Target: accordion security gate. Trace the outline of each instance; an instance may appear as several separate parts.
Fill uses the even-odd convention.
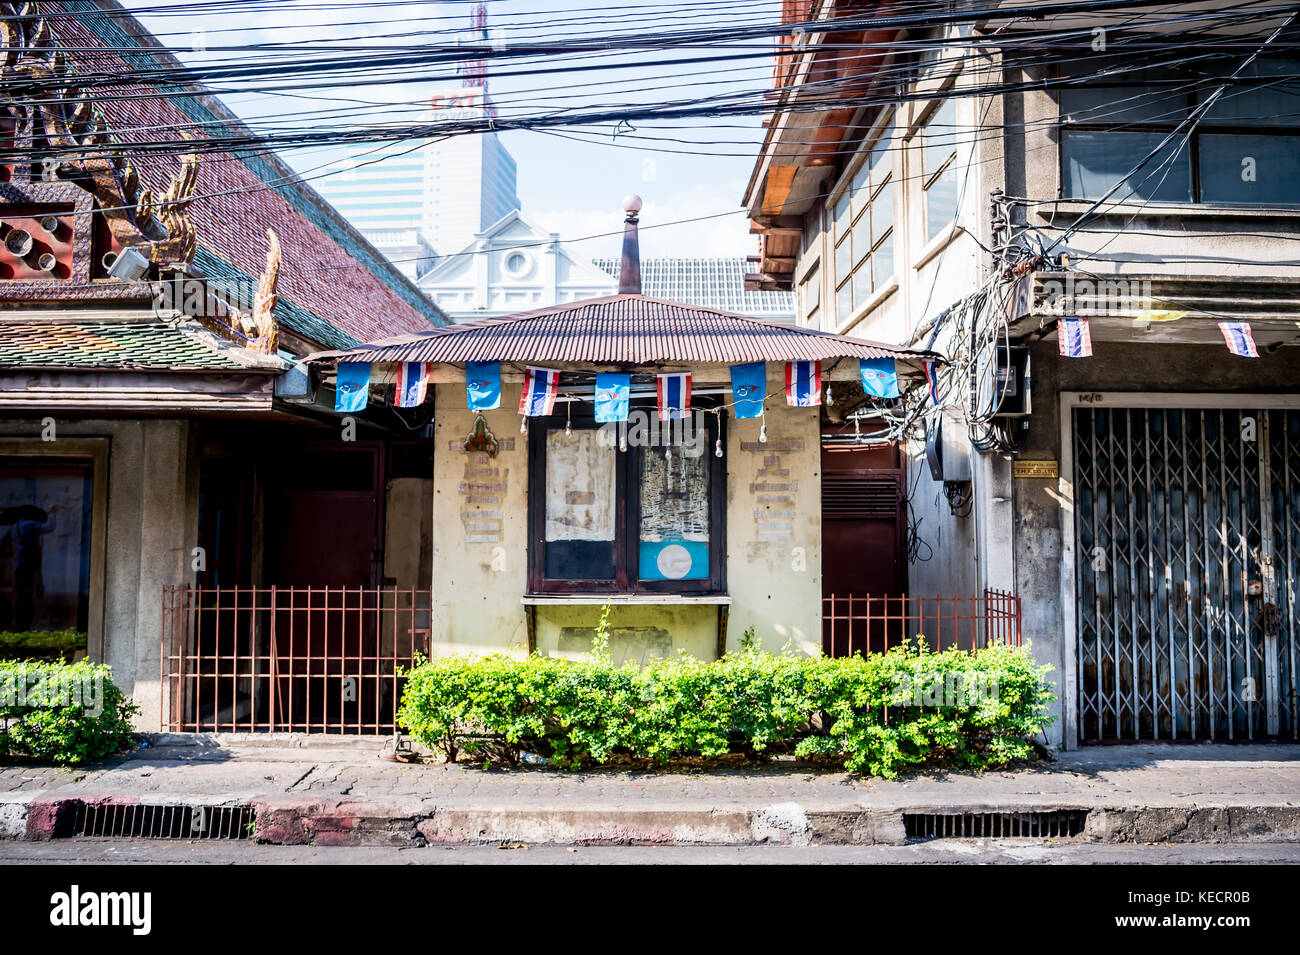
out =
[[[1298,736],[1296,680],[1298,661],[1296,573],[1300,572],[1300,410],[1075,407],[1072,421],[1076,548],[1075,589],[1080,738],[1085,741],[1168,739],[1232,740]]]

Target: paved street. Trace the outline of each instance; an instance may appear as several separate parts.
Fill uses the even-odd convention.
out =
[[[242,842],[199,843],[162,840],[76,839],[44,843],[0,842],[0,864],[235,864],[288,865],[315,864],[500,865],[560,864],[585,865],[690,865],[743,864],[747,865],[975,864],[1300,864],[1300,844],[1119,846],[1033,840],[945,840],[902,846],[621,846],[579,847],[514,845],[511,849],[494,846],[423,847],[419,848],[271,846]]]

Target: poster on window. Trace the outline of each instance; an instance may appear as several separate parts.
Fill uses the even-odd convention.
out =
[[[577,430],[567,436],[562,429],[548,431],[546,457],[546,541],[612,541],[615,535],[616,449],[599,445],[597,431],[592,429]]]
[[[684,580],[707,579],[710,575],[709,532],[709,466],[704,456],[689,457],[679,449],[670,456],[648,452],[643,459],[640,488],[641,515],[639,549],[639,577],[643,580]]]

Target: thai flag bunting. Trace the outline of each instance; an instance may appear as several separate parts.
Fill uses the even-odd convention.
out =
[[[1248,322],[1220,322],[1219,326],[1223,334],[1229,349],[1233,354],[1242,357],[1259,358],[1258,351],[1253,336],[1251,327]]]
[[[395,403],[397,407],[408,408],[417,407],[424,403],[427,394],[428,374],[428,364],[420,362],[402,362],[398,368]]]
[[[788,405],[798,407],[809,407],[821,405],[822,383],[820,361],[791,361],[786,363],[786,397]]]
[[[658,417],[660,421],[666,421],[689,418],[691,409],[691,391],[692,381],[690,373],[657,374],[657,397]]]
[[[626,421],[629,415],[630,395],[630,374],[598,373],[595,380],[594,415],[595,421],[604,423]]]
[[[548,416],[552,414],[557,396],[560,374],[558,370],[526,366],[526,378],[521,395],[519,414],[530,417]]]
[[[371,368],[368,362],[341,362],[337,364],[336,379],[335,412],[340,413],[359,412],[367,406]]]
[[[933,403],[937,408],[939,405],[939,398],[937,390],[937,369],[935,360],[923,360],[922,364],[924,373],[928,384],[930,394]]]
[[[1058,324],[1058,343],[1060,356],[1076,358],[1093,356],[1093,350],[1089,326],[1086,318],[1062,318]]]
[[[493,410],[499,408],[501,397],[500,361],[466,361],[467,409],[473,411]]]

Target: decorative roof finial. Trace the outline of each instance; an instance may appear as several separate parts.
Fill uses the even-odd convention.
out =
[[[623,205],[626,216],[619,276],[619,294],[642,294],[640,270],[638,224],[638,215],[642,207],[642,200],[637,194],[629,194],[624,198]]]

